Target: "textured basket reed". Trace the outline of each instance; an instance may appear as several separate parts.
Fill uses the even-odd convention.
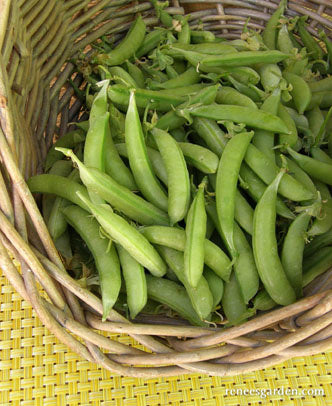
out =
[[[320,352],[332,347],[332,276],[328,271],[308,287],[305,298],[290,306],[259,315],[242,325],[227,329],[206,329],[174,324],[170,326],[160,323],[133,324],[113,310],[107,322],[101,323],[102,306],[100,299],[82,287],[68,275],[49,235],[37,206],[24,180],[41,171],[46,152],[54,140],[70,129],[70,123],[81,119],[81,102],[74,99],[74,92],[66,80],[72,75],[73,65],[67,61],[101,35],[110,34],[115,41],[123,36],[137,13],[141,13],[148,25],[157,25],[150,2],[112,0],[1,0],[0,5],[0,46],[1,52],[0,91],[0,266],[11,283],[24,299],[30,301],[44,325],[63,342],[83,357],[119,374],[141,377],[176,375],[191,371],[217,375],[234,375],[263,368],[295,356],[304,356]],[[174,0],[169,12],[175,14],[191,13],[190,22],[194,27],[203,23],[205,28],[227,38],[238,38],[247,17],[251,17],[248,26],[260,30],[279,3],[268,0],[211,0],[207,1]],[[287,15],[308,14],[310,18],[310,31],[315,34],[317,28],[324,27],[328,35],[332,37],[332,0],[289,1]],[[98,334],[98,330],[128,334],[150,351],[139,350]],[[37,280],[48,294],[47,300],[38,292]],[[77,85],[81,85],[83,79],[78,75],[72,78]],[[15,259],[21,264],[22,274],[17,271]]]

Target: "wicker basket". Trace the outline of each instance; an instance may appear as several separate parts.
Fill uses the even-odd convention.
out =
[[[177,375],[190,371],[222,376],[234,375],[267,367],[295,356],[304,356],[320,352],[332,347],[332,289],[332,273],[328,272],[317,279],[306,289],[306,297],[294,304],[256,317],[242,325],[227,329],[206,329],[180,325],[146,324],[133,324],[113,310],[107,322],[101,323],[102,305],[100,299],[82,287],[68,275],[49,235],[37,206],[25,182],[28,177],[39,172],[46,153],[55,138],[64,134],[80,115],[81,102],[74,99],[74,91],[67,83],[74,66],[66,61],[103,34],[110,33],[116,41],[123,36],[137,13],[141,13],[148,25],[156,25],[157,21],[149,2],[117,0],[4,0],[0,4],[0,44],[1,52],[0,99],[0,266],[11,283],[24,299],[29,301],[46,327],[65,344],[84,358],[122,375],[144,377]],[[207,1],[175,0],[168,11],[174,14],[191,13],[190,21],[193,26],[203,23],[205,28],[227,38],[238,38],[249,15],[249,27],[261,29],[278,4],[270,0],[212,0]],[[332,0],[289,0],[287,15],[308,14],[310,18],[310,31],[315,34],[318,27],[324,27],[328,35],[332,37]],[[99,334],[97,330],[128,334],[144,346],[146,351],[131,347]],[[42,295],[37,286],[37,280],[48,295]],[[74,80],[78,86],[82,79],[78,74]],[[17,271],[17,261],[21,265],[22,275]]]

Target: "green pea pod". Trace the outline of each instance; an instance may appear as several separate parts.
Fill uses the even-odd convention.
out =
[[[332,198],[329,189],[325,184],[315,180],[315,185],[317,189],[320,193],[322,200],[322,211],[319,217],[316,218],[308,231],[308,236],[313,236],[323,234],[329,230],[332,226]]]
[[[139,312],[143,309],[147,302],[147,286],[146,279],[143,266],[136,261],[121,245],[117,245],[117,251],[119,256],[122,272],[126,287],[127,301],[130,313],[131,318],[134,319]]]
[[[281,0],[278,7],[269,19],[262,34],[262,36],[264,43],[268,48],[272,50],[276,49],[277,37],[277,29],[279,22],[280,17],[282,16],[285,10],[287,2],[287,0]]]
[[[143,41],[139,47],[134,53],[135,57],[138,59],[147,54],[158,46],[160,42],[166,39],[167,34],[167,30],[163,28],[159,27],[157,27],[145,36]]]
[[[324,31],[320,31],[319,34],[320,38],[324,41],[326,48],[328,56],[328,62],[329,64],[328,73],[332,74],[332,42],[328,37]],[[330,90],[332,90],[331,88]]]
[[[298,140],[298,134],[297,129],[295,123],[293,119],[285,107],[280,102],[278,110],[278,115],[283,121],[286,125],[288,129],[288,134],[282,133],[279,134],[279,144],[282,145],[286,145],[291,147],[295,146]]]
[[[201,320],[206,320],[209,316],[213,308],[213,297],[206,280],[203,275],[199,280],[196,287],[194,288],[189,284],[185,276],[184,271],[184,257],[183,253],[167,247],[163,246],[158,246],[158,251],[164,260],[167,264],[173,271],[181,283],[184,285],[190,299],[192,305]]]
[[[323,51],[319,45],[315,40],[311,34],[307,31],[305,24],[305,22],[308,16],[303,16],[301,17],[300,17],[297,23],[297,29],[303,43],[303,44],[306,48],[310,57],[314,60],[322,60],[323,58]]]
[[[292,177],[293,177],[300,182],[305,186],[307,190],[311,191],[313,199],[317,196],[317,190],[314,183],[309,175],[299,166],[291,158],[285,157],[283,158],[285,159],[290,172],[288,173],[292,175]],[[279,156],[277,153],[277,159],[279,162]],[[281,165],[281,158],[280,160],[279,165]]]
[[[214,309],[218,306],[221,301],[223,294],[224,288],[224,284],[223,280],[219,277],[211,270],[207,267],[205,267],[204,270],[203,275],[205,278],[208,284],[213,297],[213,307]]]
[[[181,286],[177,283],[173,281],[164,278],[160,278],[154,277],[150,275],[146,275],[147,285],[147,293],[149,298],[154,300],[167,306],[176,312],[185,319],[194,325],[206,327],[206,323],[202,322],[192,306],[191,302],[185,288]]]
[[[113,50],[108,53],[104,55],[99,55],[97,59],[100,64],[105,64],[109,66],[121,65],[123,63],[134,55],[142,44],[144,40],[146,31],[146,27],[142,17],[140,15],[134,22],[131,26],[125,37]]]
[[[206,225],[207,217],[205,209],[204,190],[203,184],[201,184],[188,212],[186,223],[186,240],[184,252],[184,270],[187,281],[194,288],[196,288],[203,272],[204,264],[204,243],[206,232]]]
[[[287,24],[282,24],[282,25],[277,35],[277,46],[280,51],[284,53],[290,54],[293,50],[294,46],[292,41],[289,35],[289,30],[288,32]]]
[[[116,181],[106,174],[94,168],[88,168],[74,155],[72,151],[63,149],[63,152],[73,160],[79,168],[81,180],[87,188],[112,205],[116,209],[123,213],[131,219],[143,224],[151,225],[152,224],[169,224],[169,220],[167,214],[152,204],[142,198],[125,187],[117,183]]]
[[[182,152],[187,163],[198,169],[202,172],[206,174],[216,173],[218,167],[219,161],[218,156],[208,149],[203,147],[199,145],[186,142],[179,142],[178,144]]]
[[[171,46],[175,49],[181,49],[194,52],[211,55],[218,55],[228,53],[234,53],[238,50],[232,46],[226,43],[219,43],[205,42],[207,43],[194,44],[190,44],[176,43]]]
[[[169,247],[182,252],[185,250],[186,238],[185,230],[177,227],[153,226],[140,228],[140,232],[153,244]],[[231,261],[221,249],[221,248],[208,239],[205,239],[204,244],[204,261],[207,266],[221,278],[226,281],[228,281],[231,270]]]
[[[235,247],[233,238],[234,222],[235,199],[238,177],[241,164],[249,144],[253,136],[253,133],[245,133],[237,133],[227,144],[221,157],[217,173],[216,196],[216,206],[221,229],[225,239],[229,251],[233,258],[237,257],[237,252]]]
[[[287,305],[295,301],[296,297],[295,293],[287,278],[279,257],[275,230],[276,224],[276,200],[279,183],[285,171],[280,171],[273,181],[266,189],[259,201],[255,209],[254,219],[253,244],[254,257],[259,275],[265,288],[273,300],[275,300],[278,304]]]
[[[71,205],[62,210],[67,221],[76,231],[87,245],[94,258],[97,270],[99,275],[101,291],[103,307],[103,322],[108,317],[109,313],[116,301],[120,290],[121,283],[120,266],[116,251],[113,244],[109,247],[110,241],[106,238],[101,238],[100,231],[100,227],[97,221],[87,212],[76,206]]]
[[[311,257],[307,258],[306,262],[304,266],[303,281],[303,287],[307,286],[311,282],[318,276],[322,274],[332,267],[332,247],[325,247],[315,254],[313,259],[314,259],[313,263],[309,265],[308,263],[310,258]]]
[[[319,250],[324,247],[332,245],[332,229],[329,229],[328,231],[324,233],[314,237],[309,243],[307,243],[304,249],[304,258],[309,257],[313,255]]]
[[[284,72],[283,77],[291,84],[293,89],[290,92],[293,99],[296,108],[300,115],[306,110],[310,103],[312,95],[310,88],[305,80],[301,77],[293,73],[289,72]]]
[[[285,123],[278,117],[270,113],[264,111],[242,106],[230,105],[224,105],[212,104],[208,106],[202,106],[190,108],[188,109],[191,115],[201,117],[217,120],[217,121],[224,120],[228,120],[237,123],[243,123],[250,127],[263,129],[274,132],[288,133],[288,129]]]
[[[327,91],[332,91],[332,76],[329,76],[327,77],[319,80],[308,82],[308,85],[312,93],[316,92]]]
[[[265,289],[262,289],[255,297],[253,300],[253,308],[257,310],[265,311],[270,310],[277,306],[277,304],[268,294]]]
[[[130,166],[137,185],[146,199],[161,209],[167,211],[168,209],[168,200],[167,196],[156,177],[153,171],[147,154],[143,131],[137,109],[135,99],[135,95],[132,91],[130,98],[130,101],[126,117],[126,143],[129,161]]]
[[[160,84],[159,87],[162,89],[171,89],[186,86],[192,85],[198,83],[200,80],[200,76],[199,74],[194,67],[190,67],[188,70],[181,74],[176,77],[177,78],[167,80],[167,81]]]
[[[257,109],[257,106],[255,102],[249,97],[245,95],[233,88],[228,86],[223,86],[218,90],[215,102],[219,104],[228,104],[241,106],[248,107],[255,109]]]
[[[314,144],[319,134],[321,128],[324,122],[324,117],[319,107],[315,106],[314,108],[307,113],[307,116],[309,124],[309,128],[311,132],[313,140],[312,139],[312,144]]]
[[[202,139],[212,152],[213,152],[220,157],[227,143],[227,139],[225,133],[221,129],[215,120],[199,117],[194,117],[192,127]]]
[[[243,196],[239,190],[237,188],[235,196],[235,200],[234,217],[238,224],[250,235],[252,235],[253,229],[253,219],[254,211],[250,204],[248,203],[247,199]]]
[[[311,216],[305,212],[299,214],[291,224],[284,239],[281,256],[282,265],[286,275],[294,290],[298,298],[302,296],[302,268],[303,252],[305,244],[306,233]]]
[[[128,86],[129,87],[138,88],[138,84],[136,82],[126,70],[119,66],[113,66],[108,69],[108,70],[110,74],[108,78],[110,79],[116,83]]]
[[[179,73],[174,69],[172,65],[167,65],[165,69],[166,72],[169,79],[173,79],[178,77],[179,75]]]
[[[190,182],[189,175],[183,153],[178,143],[174,139],[173,137],[163,130],[153,128],[151,131],[156,142],[166,169],[168,183],[168,212],[171,224],[175,224],[183,219],[187,213],[190,201]]]
[[[129,74],[134,80],[138,87],[139,88],[144,88],[145,84],[145,81],[143,73],[139,67],[135,64],[134,64],[127,60],[124,65],[127,70]]]
[[[310,111],[312,109],[316,106],[318,106],[322,109],[330,108],[332,105],[332,92],[330,91],[319,91],[312,93],[312,95],[311,100],[306,109],[306,111]]]
[[[70,242],[70,235],[68,229],[61,235],[61,236],[54,241],[55,246],[58,251],[64,258],[69,260],[73,258],[73,254]]]
[[[199,44],[207,42],[214,42],[215,40],[215,36],[211,31],[203,30],[191,30],[191,40],[195,45],[195,43]]]
[[[332,158],[323,150],[318,147],[313,147],[310,149],[310,153],[313,158],[319,161],[332,165]]]
[[[110,103],[109,107],[110,119],[109,125],[110,127],[111,135],[113,140],[120,140],[124,141],[125,135],[125,118],[124,114],[115,107],[113,103]],[[106,169],[107,167],[107,158],[105,158],[106,160]],[[107,155],[107,150],[106,153]]]
[[[180,20],[181,24],[181,30],[178,34],[178,43],[181,44],[190,44],[191,38],[191,30],[188,22],[187,19],[181,16]]]
[[[166,273],[166,266],[157,252],[148,241],[136,228],[132,226],[123,218],[113,212],[110,206],[106,205],[96,205],[90,201],[78,192],[78,197],[88,206],[90,211],[102,227],[110,237],[128,251],[128,253],[142,265],[150,271],[153,275],[161,277]]]

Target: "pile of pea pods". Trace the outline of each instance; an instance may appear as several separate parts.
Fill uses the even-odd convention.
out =
[[[43,194],[42,211],[52,237],[70,272],[87,288],[102,297],[105,320],[113,307],[135,320],[142,314],[160,314],[183,319],[194,325],[206,326],[213,322],[231,325],[242,323],[257,312],[291,304],[303,296],[303,288],[332,266],[332,116],[332,43],[323,31],[318,42],[308,31],[305,17],[285,18],[286,1],[282,0],[261,34],[245,27],[240,39],[226,41],[208,31],[191,29],[187,17],[169,15],[160,3],[153,1],[161,25],[148,31],[142,17],[136,18],[124,39],[114,45],[106,36],[96,42],[88,56],[83,54],[76,59],[76,70],[85,77],[86,89],[75,89],[80,98],[84,94],[88,119],[77,123],[77,129],[62,136],[49,151],[45,163],[45,173],[28,179],[31,192]]]

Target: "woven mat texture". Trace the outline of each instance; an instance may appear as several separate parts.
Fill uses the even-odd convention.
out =
[[[190,374],[169,378],[147,379],[138,379],[119,376],[82,359],[57,340],[41,323],[30,305],[16,293],[0,271],[0,406],[8,406],[84,406],[145,406],[166,405],[185,406],[260,405],[332,405],[332,351],[309,357],[298,357],[268,369],[233,377],[210,377],[206,375]],[[285,392],[287,388],[300,390],[324,389],[325,395],[289,396],[278,393],[263,398],[260,394],[276,388]],[[226,394],[231,389],[236,390],[254,389],[259,391],[259,395],[243,396]],[[119,336],[120,342],[132,342],[128,336]]]

